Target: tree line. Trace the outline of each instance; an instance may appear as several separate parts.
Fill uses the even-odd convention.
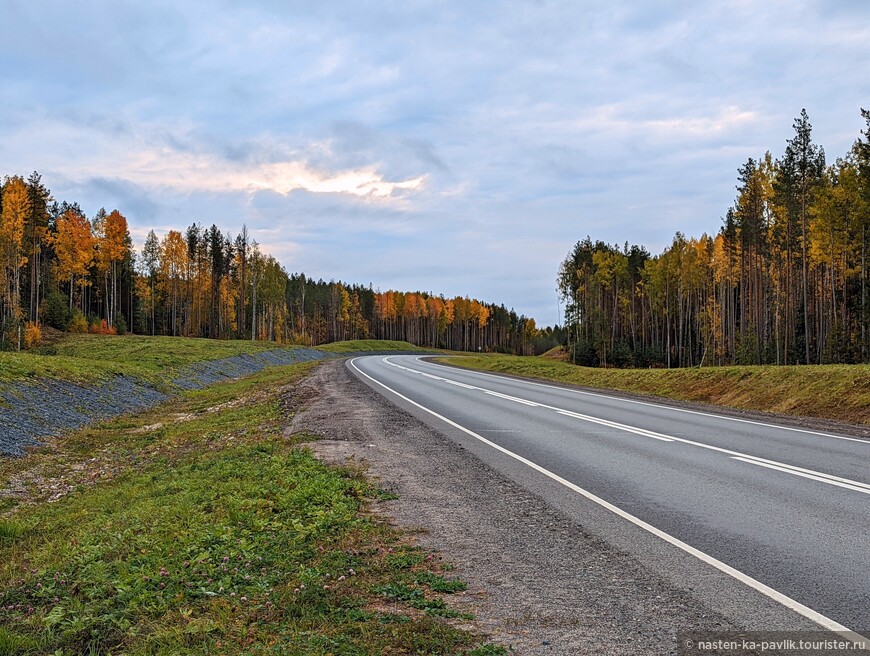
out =
[[[290,274],[243,229],[234,237],[215,226],[191,225],[184,230],[170,230],[160,238],[151,230],[139,252],[133,246],[126,217],[119,210],[101,210],[89,219],[77,203],[56,202],[37,172],[26,178],[7,175],[0,189],[0,349],[26,348],[39,342],[43,325],[75,332],[126,333],[275,341],[279,343],[314,345],[340,340],[369,338],[403,340],[422,346],[528,354],[541,352],[561,343],[565,338],[560,328],[538,329],[533,319],[498,305],[464,297],[449,298],[424,292],[376,291],[372,287],[312,279],[302,274]]]
[[[589,366],[700,366],[714,364],[870,363],[870,289],[868,285],[868,239],[870,231],[870,111],[860,110],[867,125],[848,153],[827,164],[823,148],[812,141],[812,127],[805,109],[794,122],[794,134],[778,159],[769,152],[738,167],[737,195],[716,234],[689,238],[678,232],[664,252],[653,257],[642,245],[612,245],[587,238],[577,243],[559,268],[558,287],[566,305],[565,316],[571,360]]]

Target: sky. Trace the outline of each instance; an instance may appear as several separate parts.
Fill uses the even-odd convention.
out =
[[[199,222],[236,235],[244,223],[257,241],[291,272],[390,289],[428,291],[504,304],[548,326],[559,319],[555,277],[573,243],[588,235],[612,243],[639,243],[658,254],[678,231],[694,236],[715,233],[735,196],[736,170],[747,158],[782,154],[795,117],[805,108],[830,161],[846,153],[864,126],[858,108],[870,108],[870,4],[864,0],[580,2],[573,0],[429,1],[117,2],[4,0],[0,30],[0,175],[40,173],[57,200],[77,201],[88,215],[117,208],[127,217],[136,244],[152,229],[159,235]]]

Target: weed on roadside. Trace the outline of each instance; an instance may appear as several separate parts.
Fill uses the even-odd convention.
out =
[[[450,608],[447,599],[466,584],[445,577],[441,560],[407,543],[408,538],[365,511],[369,503],[383,495],[358,469],[327,467],[295,440],[284,438],[281,393],[308,368],[292,365],[189,394],[156,410],[124,418],[69,436],[69,442],[46,454],[36,453],[16,463],[19,469],[49,473],[52,481],[66,481],[63,494],[49,502],[32,486],[34,497],[0,520],[0,655],[61,654],[499,654],[444,618],[470,618]],[[0,475],[15,477],[15,467],[5,462]]]

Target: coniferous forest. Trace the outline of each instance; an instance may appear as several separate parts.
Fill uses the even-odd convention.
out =
[[[717,233],[690,239],[678,232],[664,252],[654,257],[642,245],[611,245],[588,238],[577,243],[561,266],[557,283],[566,302],[565,316],[571,360],[587,366],[694,366],[736,364],[870,363],[870,287],[868,281],[870,226],[870,111],[860,110],[866,126],[849,152],[830,163],[822,147],[812,141],[812,126],[805,111],[794,121],[794,135],[779,158],[767,152],[758,159],[749,158],[738,170],[737,196]]]
[[[133,247],[126,218],[119,210],[101,210],[89,219],[78,204],[55,200],[38,172],[27,177],[7,176],[0,190],[0,347],[12,350],[38,345],[45,325],[72,332],[119,333],[264,340],[285,344],[317,345],[338,340],[367,338],[405,340],[421,346],[528,354],[544,351],[564,341],[561,330],[537,329],[534,321],[505,307],[464,297],[447,298],[422,292],[376,291],[369,287],[312,279],[302,274],[289,274],[275,258],[263,252],[245,227],[234,237],[215,226],[190,225],[183,231],[170,230],[161,240],[151,230],[140,253]]]

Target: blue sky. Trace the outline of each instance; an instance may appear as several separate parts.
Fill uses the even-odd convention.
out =
[[[858,107],[870,107],[870,4],[862,0],[687,2],[454,1],[350,2],[75,3],[5,0],[0,34],[0,174],[40,172],[57,199],[77,200],[89,216],[102,206],[124,212],[138,243],[151,228],[160,233],[198,221],[235,233],[243,226],[290,271],[389,288],[473,296],[513,307],[547,325],[557,320],[555,281],[558,265],[575,241],[588,235],[608,241],[641,243],[658,253],[678,230],[691,235],[716,231],[734,195],[737,168],[749,157],[782,153],[794,117],[805,107],[830,160],[845,153],[862,128]]]

